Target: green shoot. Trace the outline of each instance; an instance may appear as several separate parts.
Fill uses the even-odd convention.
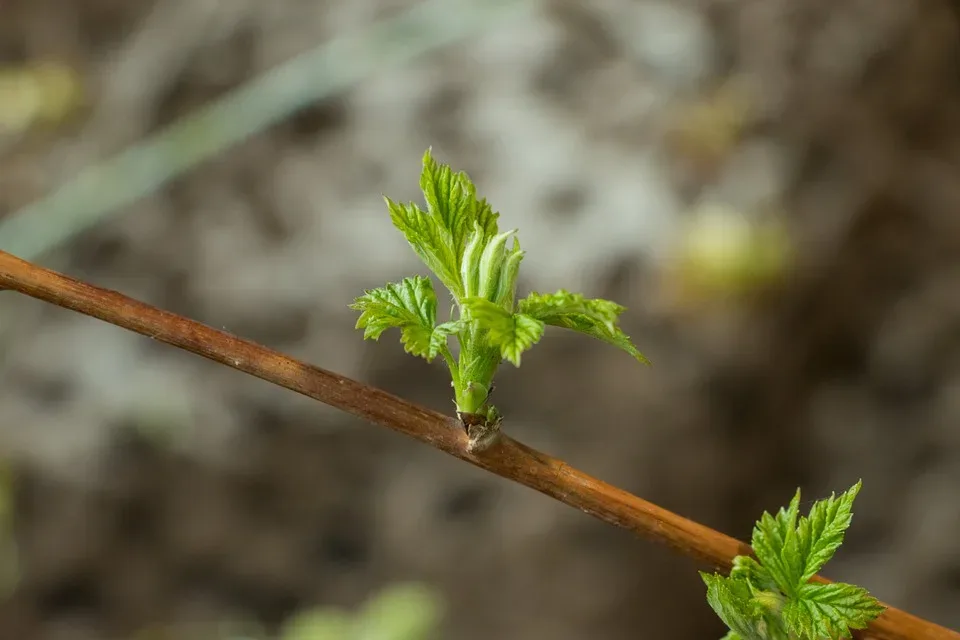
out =
[[[606,300],[588,298],[562,290],[549,294],[532,293],[517,302],[516,291],[520,264],[524,255],[514,230],[500,232],[498,215],[485,200],[477,197],[475,186],[466,174],[434,161],[429,148],[424,155],[420,185],[426,204],[426,211],[414,203],[402,204],[385,198],[391,219],[420,258],[452,296],[452,317],[443,323],[437,320],[437,298],[430,278],[418,276],[367,291],[350,306],[361,313],[356,327],[364,330],[364,338],[377,340],[386,329],[399,328],[403,348],[409,353],[431,361],[440,355],[450,370],[457,414],[470,436],[470,450],[479,451],[495,441],[502,418],[489,399],[497,369],[504,359],[519,368],[522,355],[542,338],[546,325],[563,327],[587,334],[624,350],[642,363],[648,362],[617,324],[624,307]],[[458,345],[456,358],[448,340],[453,337]]]
[[[800,495],[799,489],[788,507],[779,511],[775,517],[765,512],[753,530],[752,546],[757,557],[737,556],[729,577],[700,572],[707,587],[707,601],[730,630],[724,640],[837,640],[851,637],[851,629],[861,629],[883,612],[884,607],[863,588],[845,583],[816,584],[808,582],[832,557],[841,544],[852,519],[852,504],[861,487],[860,481],[844,494],[815,502],[808,516],[798,518]]]

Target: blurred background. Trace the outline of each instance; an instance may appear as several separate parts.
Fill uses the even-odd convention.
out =
[[[389,219],[380,195],[417,201],[420,158],[429,145],[438,159],[468,172],[526,247],[520,291],[564,288],[626,304],[624,327],[655,366],[642,367],[614,348],[558,330],[497,378],[497,396],[510,435],[662,506],[745,540],[761,511],[777,509],[801,486],[806,503],[865,479],[846,544],[825,575],[864,585],[881,599],[947,626],[960,626],[960,12],[951,0],[594,0],[270,0],[1,0],[0,5],[0,249],[213,325],[440,410],[453,409],[445,369],[405,355],[395,336],[365,344],[347,305],[364,289],[424,271]],[[693,562],[413,442],[213,363],[61,309],[6,292],[0,296],[0,588],[0,638],[154,640],[364,638],[416,640],[710,638],[722,635]]]

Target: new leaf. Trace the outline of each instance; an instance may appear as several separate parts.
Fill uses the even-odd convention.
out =
[[[778,589],[778,586],[768,570],[759,564],[753,557],[747,556],[735,556],[729,578],[741,580],[745,580],[752,588],[765,591],[772,591]]]
[[[818,572],[826,562],[830,560],[843,541],[845,532],[850,525],[852,517],[852,505],[863,484],[859,481],[851,489],[837,497],[833,495],[828,499],[816,502],[811,509],[808,517],[801,518],[798,530],[798,552],[803,561],[802,582],[805,582]]]
[[[783,592],[794,597],[798,590],[823,567],[841,544],[852,517],[852,504],[862,485],[859,482],[844,494],[815,502],[808,517],[800,517],[797,524],[800,495],[798,490],[788,508],[780,510],[775,517],[765,512],[753,531],[752,545],[763,566],[769,573]]]
[[[426,212],[413,203],[401,204],[385,198],[393,223],[403,234],[416,253],[458,300],[470,294],[465,288],[464,281],[468,276],[462,269],[467,245],[472,236],[476,236],[481,246],[485,247],[498,231],[497,221],[499,216],[484,200],[477,200],[474,186],[465,172],[453,172],[449,166],[436,163],[428,149],[424,155],[420,184],[427,206]]]
[[[542,294],[534,292],[518,303],[518,312],[537,319],[546,324],[568,328],[594,337],[622,349],[641,362],[649,364],[648,360],[635,347],[628,336],[617,326],[618,318],[626,308],[613,302],[600,299],[588,299],[581,295],[560,290],[552,294]]]
[[[420,186],[426,202],[429,214],[437,218],[443,227],[449,231],[452,245],[455,251],[457,264],[461,263],[467,241],[475,226],[479,226],[483,235],[487,238],[495,236],[498,230],[497,221],[499,214],[495,213],[485,201],[477,201],[475,186],[464,171],[454,172],[449,165],[440,164],[433,159],[430,148],[423,155]]]
[[[450,231],[444,227],[442,219],[423,211],[413,203],[397,203],[385,197],[393,224],[402,232],[412,248],[426,265],[455,296],[461,296],[463,291],[459,270],[459,261]]]
[[[701,577],[707,587],[707,599],[710,606],[736,637],[746,640],[766,640],[763,634],[759,631],[749,588],[745,582],[724,577],[720,575],[700,572]]]
[[[437,299],[430,280],[419,275],[380,288],[367,291],[350,306],[362,312],[355,327],[364,330],[364,338],[377,340],[384,331],[390,328],[399,328],[401,332],[401,341],[406,352],[432,361],[446,345],[446,337],[459,329],[459,323],[451,322],[436,326]]]
[[[776,517],[765,511],[754,527],[751,544],[763,567],[782,591],[791,596],[802,583],[800,579],[803,567],[798,550],[796,523],[799,506],[800,494],[798,489],[787,509],[780,509]]]
[[[464,299],[462,302],[471,319],[480,330],[485,330],[488,342],[500,349],[501,357],[520,367],[522,352],[530,348],[539,341],[544,331],[544,323],[528,315],[520,313],[511,313],[502,307],[484,298],[475,297]]]
[[[829,584],[806,584],[799,590],[798,597],[787,602],[782,611],[783,620],[792,633],[802,640],[819,640],[823,638],[838,640],[851,637],[851,629],[862,629],[883,612],[884,607],[863,588],[843,583],[831,583]]]

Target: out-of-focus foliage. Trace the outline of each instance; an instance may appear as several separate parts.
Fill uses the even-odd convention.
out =
[[[776,214],[777,202],[759,205],[772,211],[741,210],[722,201],[708,201],[699,205],[684,217],[677,243],[664,269],[663,295],[670,307],[678,310],[703,307],[717,301],[739,301],[782,281],[792,267],[795,253],[792,240],[780,216]],[[667,130],[668,148],[674,160],[684,167],[696,184],[709,183],[718,178],[725,159],[736,149],[756,115],[756,104],[750,83],[735,75],[700,97],[681,106],[670,115]]]
[[[37,125],[54,124],[69,116],[82,104],[84,95],[82,83],[77,71],[63,63],[52,61],[39,61],[20,66],[0,67],[0,136],[21,133]]]
[[[442,618],[444,608],[441,596],[434,590],[420,583],[396,583],[386,587],[374,595],[355,613],[335,607],[320,607],[304,609],[289,618],[276,636],[270,636],[255,622],[222,621],[204,629],[167,628],[155,627],[144,629],[134,636],[133,640],[244,640],[366,640],[430,640],[434,638]]]
[[[414,583],[399,583],[386,588],[367,602],[355,615],[335,608],[321,608],[304,611],[289,621],[281,633],[280,640],[427,640],[433,636],[442,615],[442,606],[439,596],[432,590],[423,585]]]
[[[794,253],[792,242],[782,222],[774,216],[754,221],[738,210],[718,205],[706,205],[694,211],[684,223],[677,250],[666,270],[666,284],[669,297],[683,306],[718,299],[740,298],[781,281],[791,269]]]
[[[702,97],[678,108],[671,117],[668,127],[668,138],[673,151],[685,157],[708,163],[718,162],[736,146],[749,119],[753,107],[747,85],[742,79],[732,78]]]

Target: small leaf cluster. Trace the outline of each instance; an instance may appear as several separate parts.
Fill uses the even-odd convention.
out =
[[[603,299],[591,299],[562,290],[549,294],[533,293],[517,302],[516,291],[520,265],[524,255],[514,229],[500,232],[499,216],[485,199],[478,198],[475,187],[468,176],[434,160],[429,149],[424,153],[420,185],[427,208],[385,199],[393,223],[427,267],[449,292],[452,300],[451,318],[441,322],[437,316],[438,300],[430,278],[418,275],[365,292],[350,307],[361,312],[356,327],[364,330],[364,338],[377,340],[386,329],[398,328],[404,351],[430,361],[442,356],[450,370],[458,413],[481,416],[490,424],[498,422],[500,416],[488,401],[496,369],[504,359],[519,368],[523,354],[541,339],[548,324],[578,331],[618,347],[642,362],[647,361],[617,324],[624,307]],[[455,359],[449,343],[451,337],[459,345],[459,359]]]
[[[765,512],[753,530],[752,545],[756,557],[737,556],[729,577],[700,573],[706,585],[709,604],[730,630],[724,640],[837,640],[851,637],[851,629],[861,629],[883,612],[884,607],[863,588],[845,583],[816,584],[808,582],[832,557],[841,544],[852,519],[852,504],[861,487],[860,481],[842,495],[815,502],[807,516],[799,516],[800,493],[799,489],[786,509],[781,508],[775,517]]]

